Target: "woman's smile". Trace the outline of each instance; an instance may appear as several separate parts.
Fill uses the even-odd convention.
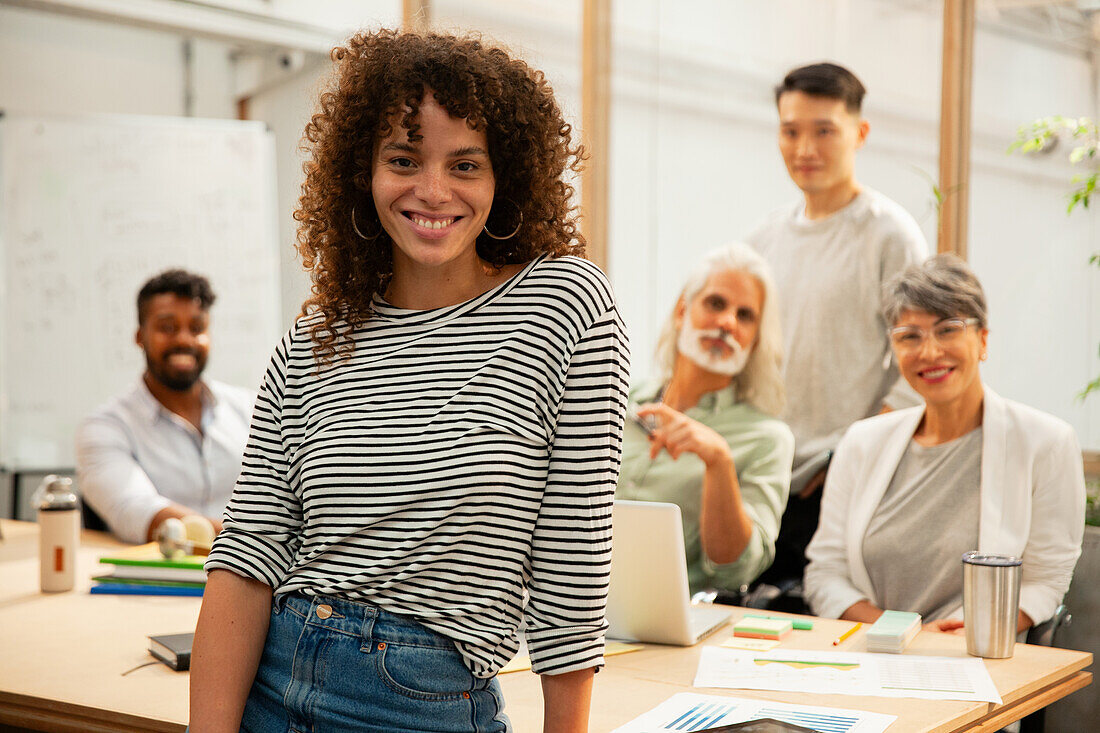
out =
[[[411,225],[417,236],[428,239],[441,239],[452,232],[452,225],[464,218],[456,215],[446,216],[436,215],[419,212],[405,211],[404,215]]]
[[[943,382],[955,371],[953,366],[934,366],[917,372],[922,379],[929,383],[937,384]]]

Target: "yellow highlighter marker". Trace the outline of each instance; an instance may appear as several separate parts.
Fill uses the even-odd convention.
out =
[[[848,630],[838,637],[832,641],[834,646],[838,645],[844,641],[861,628],[863,624],[860,622],[858,622]]]

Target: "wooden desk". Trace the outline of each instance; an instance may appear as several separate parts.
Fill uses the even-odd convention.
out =
[[[0,519],[4,540],[0,542],[0,723],[52,731],[184,731],[187,714],[187,674],[174,672],[159,663],[121,674],[148,661],[146,635],[191,630],[197,618],[201,599],[173,597],[92,596],[86,592],[98,558],[120,544],[102,533],[85,532],[79,559],[77,589],[69,593],[45,595],[38,592],[37,526]],[[677,692],[690,691],[867,710],[898,715],[888,733],[972,731],[990,732],[1090,683],[1091,673],[1082,670],[1092,662],[1088,653],[1018,645],[1011,660],[988,660],[987,667],[1004,701],[1003,707],[985,703],[730,690],[703,690],[691,687],[701,647],[683,648],[649,646],[641,651],[609,658],[607,666],[596,678],[591,721],[592,733],[603,733],[629,721]],[[541,723],[541,695],[538,677],[526,671],[501,676],[508,712],[517,733],[539,731]],[[832,639],[850,625],[844,622],[816,619],[814,632],[797,632],[783,645],[811,649],[830,649]],[[922,632],[910,647],[908,653],[966,657],[963,637]],[[859,632],[841,647],[845,651],[865,651],[863,632]],[[705,642],[714,645],[730,635],[727,626]]]
[[[193,630],[202,598],[89,595],[90,577],[97,573],[98,558],[123,545],[104,533],[84,532],[76,567],[76,589],[67,593],[41,594],[38,587],[37,524],[0,520],[4,539],[0,543],[0,723],[42,730],[74,731],[184,731],[187,714],[187,677],[160,664],[144,667],[122,677],[122,673],[150,660],[146,635]]]

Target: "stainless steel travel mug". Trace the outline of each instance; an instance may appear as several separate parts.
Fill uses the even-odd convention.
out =
[[[963,579],[963,611],[968,654],[984,658],[1008,658],[1013,656],[1016,633],[1022,561],[1016,557],[969,551],[962,556]]]

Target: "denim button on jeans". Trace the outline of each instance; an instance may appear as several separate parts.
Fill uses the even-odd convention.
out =
[[[331,597],[313,598],[292,594],[275,600],[262,659],[244,711],[242,730],[258,733],[288,732],[317,733],[361,731],[375,733],[494,733],[511,731],[497,680],[476,678],[468,671],[452,641],[407,618],[364,604]]]

